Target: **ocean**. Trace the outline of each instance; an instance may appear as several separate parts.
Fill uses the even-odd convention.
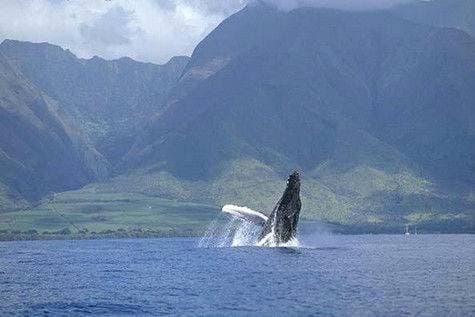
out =
[[[99,315],[114,316],[120,315],[241,316],[475,316],[475,235],[339,235],[323,234],[306,237],[295,246],[274,248],[246,246],[233,247],[205,244],[198,238],[171,238],[116,240],[20,241],[0,242],[0,315],[67,316]]]

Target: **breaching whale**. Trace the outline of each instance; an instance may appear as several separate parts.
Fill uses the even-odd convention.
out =
[[[300,178],[299,174],[296,170],[288,177],[287,186],[282,196],[269,216],[257,211],[245,207],[241,207],[233,205],[225,205],[222,209],[222,211],[233,215],[262,227],[258,240],[258,245],[277,245],[285,243],[296,237],[298,221],[301,208],[300,191]]]

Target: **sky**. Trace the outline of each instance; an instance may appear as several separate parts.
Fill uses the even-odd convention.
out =
[[[260,0],[0,0],[0,41],[11,39],[35,42],[48,42],[69,49],[79,57],[88,58],[97,55],[107,59],[113,59],[128,56],[137,60],[162,64],[177,55],[186,55],[190,56],[195,46],[225,18],[244,7],[249,2],[253,3]],[[407,0],[262,0],[274,5],[283,10],[290,10],[300,6],[326,6],[339,8],[358,9],[372,7],[379,8]]]
[[[245,6],[246,0],[208,0],[204,1],[184,0],[0,0],[0,41],[11,39],[35,42],[48,42],[69,49],[79,57],[89,58],[95,55],[110,59],[128,56],[137,60],[158,63],[164,63],[177,54],[190,56],[195,46],[225,18]]]

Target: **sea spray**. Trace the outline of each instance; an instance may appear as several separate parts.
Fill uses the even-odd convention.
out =
[[[229,217],[221,214],[218,218],[211,222],[205,234],[200,240],[199,247],[234,247],[247,246],[270,247],[307,248],[316,248],[335,247],[337,244],[329,226],[323,223],[316,221],[302,223],[300,229],[298,239],[294,238],[285,243],[277,243],[275,239],[273,230],[268,235],[259,241],[259,236],[262,229],[261,227],[239,217]]]
[[[232,241],[231,246],[235,247],[238,246],[249,246],[256,245],[257,241],[260,231],[260,227],[253,224],[245,221],[239,220],[240,223],[234,233]]]
[[[201,239],[199,243],[199,247],[220,247],[251,246],[256,244],[260,231],[260,227],[236,217],[230,217],[225,221],[218,219],[214,220],[209,226],[205,234]]]
[[[205,234],[201,239],[199,243],[199,247],[221,247],[229,245],[232,240],[235,223],[238,219],[233,219],[232,218],[224,222],[219,219],[215,219],[209,226]]]
[[[330,226],[322,222],[318,221],[306,221],[301,223],[299,230],[299,242],[301,248],[321,248],[334,247],[337,245],[337,241],[334,235],[331,230]]]
[[[299,243],[296,237],[285,243],[278,244],[273,236],[273,231],[268,235],[270,236],[260,240],[259,242],[259,237],[262,227],[241,219],[241,218],[233,216],[225,219],[215,219],[209,226],[205,234],[200,240],[198,246],[201,247],[235,247],[248,246],[271,247],[299,247]]]
[[[225,205],[222,209],[223,215],[226,214],[231,215],[231,217],[225,217],[220,216],[210,224],[204,236],[199,243],[199,247],[221,247],[252,246],[257,245],[257,241],[262,227],[267,219],[267,216],[257,211],[255,211],[247,207],[243,207],[232,205]]]

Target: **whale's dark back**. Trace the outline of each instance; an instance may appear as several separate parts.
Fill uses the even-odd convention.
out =
[[[275,239],[277,243],[284,243],[296,236],[301,206],[300,193],[300,178],[299,173],[296,171],[290,175],[287,182],[287,186],[281,198],[268,218],[261,233],[260,239],[261,239],[268,235],[274,227],[275,234]]]

